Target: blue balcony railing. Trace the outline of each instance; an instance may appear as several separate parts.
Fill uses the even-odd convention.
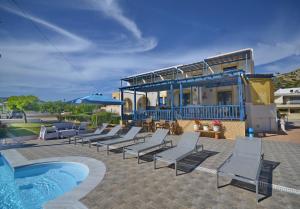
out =
[[[209,120],[213,119],[226,120],[240,120],[240,105],[202,105],[200,106],[190,106],[179,108],[177,107],[172,110],[171,109],[161,110],[144,110],[136,112],[136,120],[142,120],[151,117],[155,120]]]

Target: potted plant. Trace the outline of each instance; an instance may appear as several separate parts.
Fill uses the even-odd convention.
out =
[[[222,125],[221,121],[219,120],[214,120],[212,123],[213,127],[213,131],[218,132],[219,132]]]
[[[205,131],[209,131],[209,125],[207,124],[203,124],[203,130]]]
[[[198,131],[200,127],[200,122],[196,120],[195,119],[195,123],[193,127],[194,127],[194,131]]]

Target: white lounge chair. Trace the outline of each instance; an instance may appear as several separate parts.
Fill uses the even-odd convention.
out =
[[[88,142],[89,144],[89,146],[90,148],[93,142],[97,143],[96,142],[101,140],[110,139],[116,137],[118,137],[117,133],[120,131],[121,127],[121,125],[116,125],[118,126],[113,127],[108,133],[104,134],[91,136],[82,138],[81,142],[82,144],[83,146],[83,144]]]
[[[185,133],[181,135],[181,138],[178,143],[177,146],[154,155],[153,160],[154,158],[154,169],[156,169],[156,161],[158,160],[170,163],[174,163],[175,165],[175,174],[177,177],[177,165],[178,161],[179,161],[192,153],[198,150],[197,144],[199,139],[199,133],[195,132],[185,132]],[[203,145],[200,145],[200,148],[201,146],[203,151]]]
[[[85,137],[87,137],[99,135],[103,134],[103,131],[107,128],[108,124],[107,123],[103,123],[101,127],[97,128],[94,132],[90,133],[80,134],[73,137],[70,137],[69,140],[69,145],[73,140],[75,145],[77,142],[77,140],[79,140]]]
[[[166,143],[171,143],[172,145],[172,141],[166,141],[165,138],[167,137],[169,130],[167,129],[157,129],[150,139],[149,138],[146,142],[128,146],[124,147],[123,148],[123,159],[125,159],[125,155],[126,151],[128,153],[137,155],[138,160],[138,164],[140,160],[140,154],[145,151],[155,148],[157,148],[161,146],[166,145]]]
[[[218,167],[217,172],[217,188],[219,188],[219,176],[227,176],[233,179],[252,184],[254,184],[256,188],[256,199],[258,203],[258,190],[260,171],[261,173],[262,161],[264,156],[262,152],[262,143],[260,138],[253,138],[249,139],[245,137],[246,138],[240,138],[236,140],[235,146],[232,154]]]
[[[132,127],[124,136],[120,136],[120,138],[117,138],[103,141],[97,142],[97,150],[99,153],[99,147],[102,146],[106,146],[107,156],[109,153],[109,146],[117,144],[119,144],[132,141],[136,141],[137,139],[136,137],[138,133],[139,133],[142,128],[143,127]]]

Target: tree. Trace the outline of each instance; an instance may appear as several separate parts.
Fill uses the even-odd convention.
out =
[[[38,110],[39,108],[38,101],[39,101],[38,97],[32,95],[29,95],[25,96],[12,96],[7,99],[7,105],[10,110],[18,110],[23,112],[25,124],[27,122],[26,110]]]

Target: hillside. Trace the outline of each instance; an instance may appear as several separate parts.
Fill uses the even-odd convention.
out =
[[[280,88],[287,88],[300,87],[300,69],[297,69],[288,73],[280,74],[275,76],[273,80],[275,88],[275,90],[279,89]]]

